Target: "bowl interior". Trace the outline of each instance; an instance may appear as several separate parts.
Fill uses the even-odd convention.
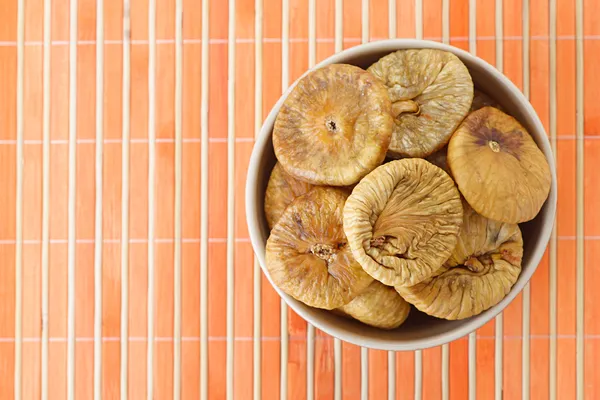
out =
[[[396,50],[411,48],[436,48],[453,52],[463,61],[469,70],[476,86],[491,95],[512,115],[526,127],[548,160],[552,173],[552,183],[550,195],[539,214],[534,220],[522,225],[524,241],[524,255],[521,275],[511,291],[499,304],[476,316],[461,321],[450,321],[433,318],[413,308],[407,322],[396,330],[388,331],[373,328],[335,315],[326,311],[309,307],[293,299],[275,287],[277,291],[296,312],[318,328],[331,335],[358,345],[387,350],[415,350],[439,345],[466,335],[489,321],[511,302],[530,279],[544,252],[550,236],[556,210],[556,181],[554,160],[546,133],[534,110],[518,89],[492,66],[462,50],[435,42],[399,39],[371,43],[353,48],[337,54],[320,63],[316,68],[333,63],[347,63],[366,68],[381,57]],[[278,111],[290,88],[277,103],[265,121],[251,157],[246,190],[246,209],[251,241],[263,271],[269,277],[264,260],[264,249],[269,233],[263,209],[264,194],[271,170],[276,161],[271,140],[273,124]]]

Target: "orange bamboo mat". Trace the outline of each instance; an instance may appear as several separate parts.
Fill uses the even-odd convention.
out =
[[[600,290],[600,178],[597,161],[600,156],[600,0],[396,0],[238,0],[152,0],[92,0],[3,0],[0,28],[0,399],[78,398],[293,399],[413,399],[519,399],[600,399]],[[255,132],[283,89],[311,65],[344,48],[390,36],[430,38],[470,50],[497,66],[529,96],[557,149],[559,194],[556,233],[529,287],[496,319],[473,334],[448,345],[415,353],[367,351],[315,331],[285,307],[255,265],[244,216],[244,181]]]

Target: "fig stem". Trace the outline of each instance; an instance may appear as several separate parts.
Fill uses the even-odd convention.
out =
[[[405,113],[420,114],[420,109],[419,104],[412,100],[404,100],[402,101],[397,101],[392,104],[392,111],[393,115],[397,118],[400,114]]]
[[[476,257],[472,256],[471,255],[464,263],[464,264],[467,268],[473,272],[481,272],[484,268],[483,264]]]
[[[385,242],[385,236],[378,236],[371,240],[370,243],[371,247],[378,247],[384,244]]]
[[[481,273],[486,273],[493,264],[492,259],[487,255],[483,255],[478,257],[473,255],[466,260],[463,265],[468,268],[471,272],[478,273],[483,274]]]

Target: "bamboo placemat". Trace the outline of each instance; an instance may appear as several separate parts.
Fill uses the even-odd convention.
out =
[[[600,155],[600,73],[600,0],[176,0],[4,0],[0,26],[0,180],[3,190],[0,199],[0,399],[180,398],[193,399],[359,398],[382,399],[600,399],[600,370],[596,361],[600,353],[600,268],[600,173],[594,163]],[[341,49],[389,37],[415,37],[442,41],[470,51],[495,65],[520,87],[535,107],[549,135],[557,161],[559,193],[557,223],[547,251],[530,284],[500,316],[471,335],[444,346],[413,353],[396,353],[368,350],[335,340],[304,322],[281,302],[255,262],[245,223],[244,186],[248,161],[259,126],[284,89],[309,67]]]

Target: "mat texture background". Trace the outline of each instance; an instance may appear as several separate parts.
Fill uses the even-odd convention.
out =
[[[596,165],[600,156],[600,0],[150,0],[3,0],[0,17],[0,355],[0,399],[184,398],[189,399],[307,399],[465,399],[600,399],[600,267],[600,170]],[[371,351],[337,341],[311,327],[285,307],[255,264],[244,216],[244,179],[256,132],[283,90],[311,65],[341,49],[389,37],[429,38],[469,50],[500,68],[530,98],[552,140],[558,165],[558,211],[556,229],[546,254],[527,289],[497,318],[471,335],[445,346],[414,353]]]

